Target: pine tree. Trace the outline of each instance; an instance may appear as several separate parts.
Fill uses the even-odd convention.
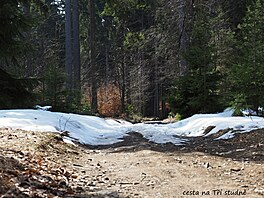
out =
[[[243,102],[244,108],[251,108],[257,112],[259,106],[264,106],[264,55],[264,22],[263,1],[259,0],[256,0],[255,4],[249,7],[243,22],[238,26],[240,34],[238,35],[236,40],[238,53],[235,64],[233,65],[231,70],[231,74],[233,89],[233,95],[244,98],[241,102]]]
[[[188,68],[187,73],[176,80],[174,89],[172,89],[172,93],[169,98],[171,106],[176,113],[180,113],[183,117],[187,117],[196,113],[206,113],[213,112],[217,111],[221,107],[219,103],[218,87],[221,77],[220,73],[215,66],[215,59],[214,55],[216,51],[214,46],[212,42],[212,31],[210,31],[211,26],[210,21],[210,13],[198,10],[195,14],[192,21],[193,25],[190,37],[190,41],[185,53],[184,56],[187,62]]]
[[[4,68],[4,66],[8,65],[8,68],[13,67],[18,64],[17,59],[25,49],[25,45],[23,45],[24,33],[29,30],[32,24],[32,18],[24,12],[23,7],[28,5],[30,2],[26,0],[16,1],[18,0],[5,0],[1,2],[0,13],[0,74],[0,108],[11,108],[26,107],[30,106],[33,96],[32,92],[33,85],[38,81],[27,79],[15,77],[7,72]]]

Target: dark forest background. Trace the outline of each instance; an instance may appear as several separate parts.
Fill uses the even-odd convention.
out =
[[[99,114],[107,116],[131,116],[164,118],[170,115],[179,115],[184,118],[197,113],[208,113],[220,111],[228,107],[232,107],[239,113],[239,109],[250,108],[262,116],[262,110],[258,108],[264,106],[264,4],[262,0],[139,0],[1,0],[0,15],[0,108],[32,108],[35,104],[46,105],[52,105],[53,111],[73,112],[85,114]]]

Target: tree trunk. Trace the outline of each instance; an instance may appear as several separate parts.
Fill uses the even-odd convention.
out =
[[[95,46],[96,41],[95,34],[96,29],[96,25],[95,4],[95,0],[90,0],[90,37],[91,63],[91,68],[92,80],[91,84],[92,94],[91,109],[93,113],[97,113],[98,112],[97,93],[97,85],[98,87],[97,80],[97,76],[96,59],[96,44]]]
[[[179,15],[178,25],[179,33],[179,63],[180,75],[184,75],[186,73],[187,69],[187,63],[183,55],[186,49],[186,26],[185,28],[186,24],[186,15],[185,11],[186,7],[186,3],[185,0],[180,0],[179,3],[178,9]]]
[[[159,110],[160,100],[159,85],[160,81],[159,77],[160,77],[158,61],[158,52],[157,48],[158,46],[158,42],[156,38],[155,42],[155,46],[154,51],[155,49],[154,66],[154,99],[153,97],[154,102],[153,113],[155,117],[159,117]]]
[[[121,81],[121,87],[120,85],[121,89],[121,110],[120,108],[121,114],[125,112],[125,101],[126,85],[126,76],[125,76],[126,74],[125,63],[126,65],[125,60],[125,54],[123,54],[123,58],[121,68],[121,76],[122,74]]]
[[[155,59],[154,74],[154,84],[155,82],[154,89],[154,115],[155,117],[159,117],[159,102],[160,104],[159,98],[160,94],[159,96],[159,81],[158,76],[159,78],[158,73],[159,73],[158,68],[158,66],[157,53]]]
[[[65,65],[66,73],[66,87],[67,91],[70,91],[72,87],[72,39],[71,41],[72,35],[72,27],[71,6],[71,0],[65,0],[65,41],[66,55],[65,59],[66,59]]]
[[[73,85],[74,83],[74,89],[77,93],[77,101],[79,105],[80,103],[80,94],[81,90],[80,79],[80,50],[79,31],[79,4],[78,0],[74,0],[73,3],[73,10],[72,14],[73,26],[73,57],[74,75],[74,80]]]

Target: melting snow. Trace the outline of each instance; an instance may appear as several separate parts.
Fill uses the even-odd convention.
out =
[[[260,117],[232,117],[232,111],[228,108],[226,111],[216,114],[198,114],[175,123],[165,124],[132,124],[123,120],[105,119],[93,116],[87,116],[75,114],[70,114],[37,110],[0,110],[0,127],[5,127],[17,129],[45,132],[60,132],[67,131],[72,138],[79,141],[80,143],[94,145],[102,145],[111,144],[122,141],[122,138],[130,132],[138,132],[151,141],[158,143],[165,143],[170,142],[177,145],[183,144],[186,140],[186,137],[208,136],[217,132],[220,130],[229,129],[231,130],[216,139],[228,139],[234,137],[233,130],[237,130],[241,132],[248,132],[255,129],[264,128],[264,119]],[[212,127],[212,130],[205,134],[205,130],[209,127]],[[64,140],[69,143],[71,139],[67,138]]]

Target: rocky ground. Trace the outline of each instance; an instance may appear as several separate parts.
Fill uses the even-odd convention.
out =
[[[264,196],[264,130],[259,130],[249,133],[239,134],[231,140],[214,141],[213,139],[225,132],[220,130],[219,134],[205,138],[190,138],[188,144],[181,146],[175,146],[171,144],[156,144],[148,141],[136,132],[124,138],[124,142],[106,146],[90,146],[74,145],[63,143],[61,135],[54,133],[44,133],[7,129],[0,129],[0,194],[4,197],[100,197],[186,197],[245,197],[256,198]]]

